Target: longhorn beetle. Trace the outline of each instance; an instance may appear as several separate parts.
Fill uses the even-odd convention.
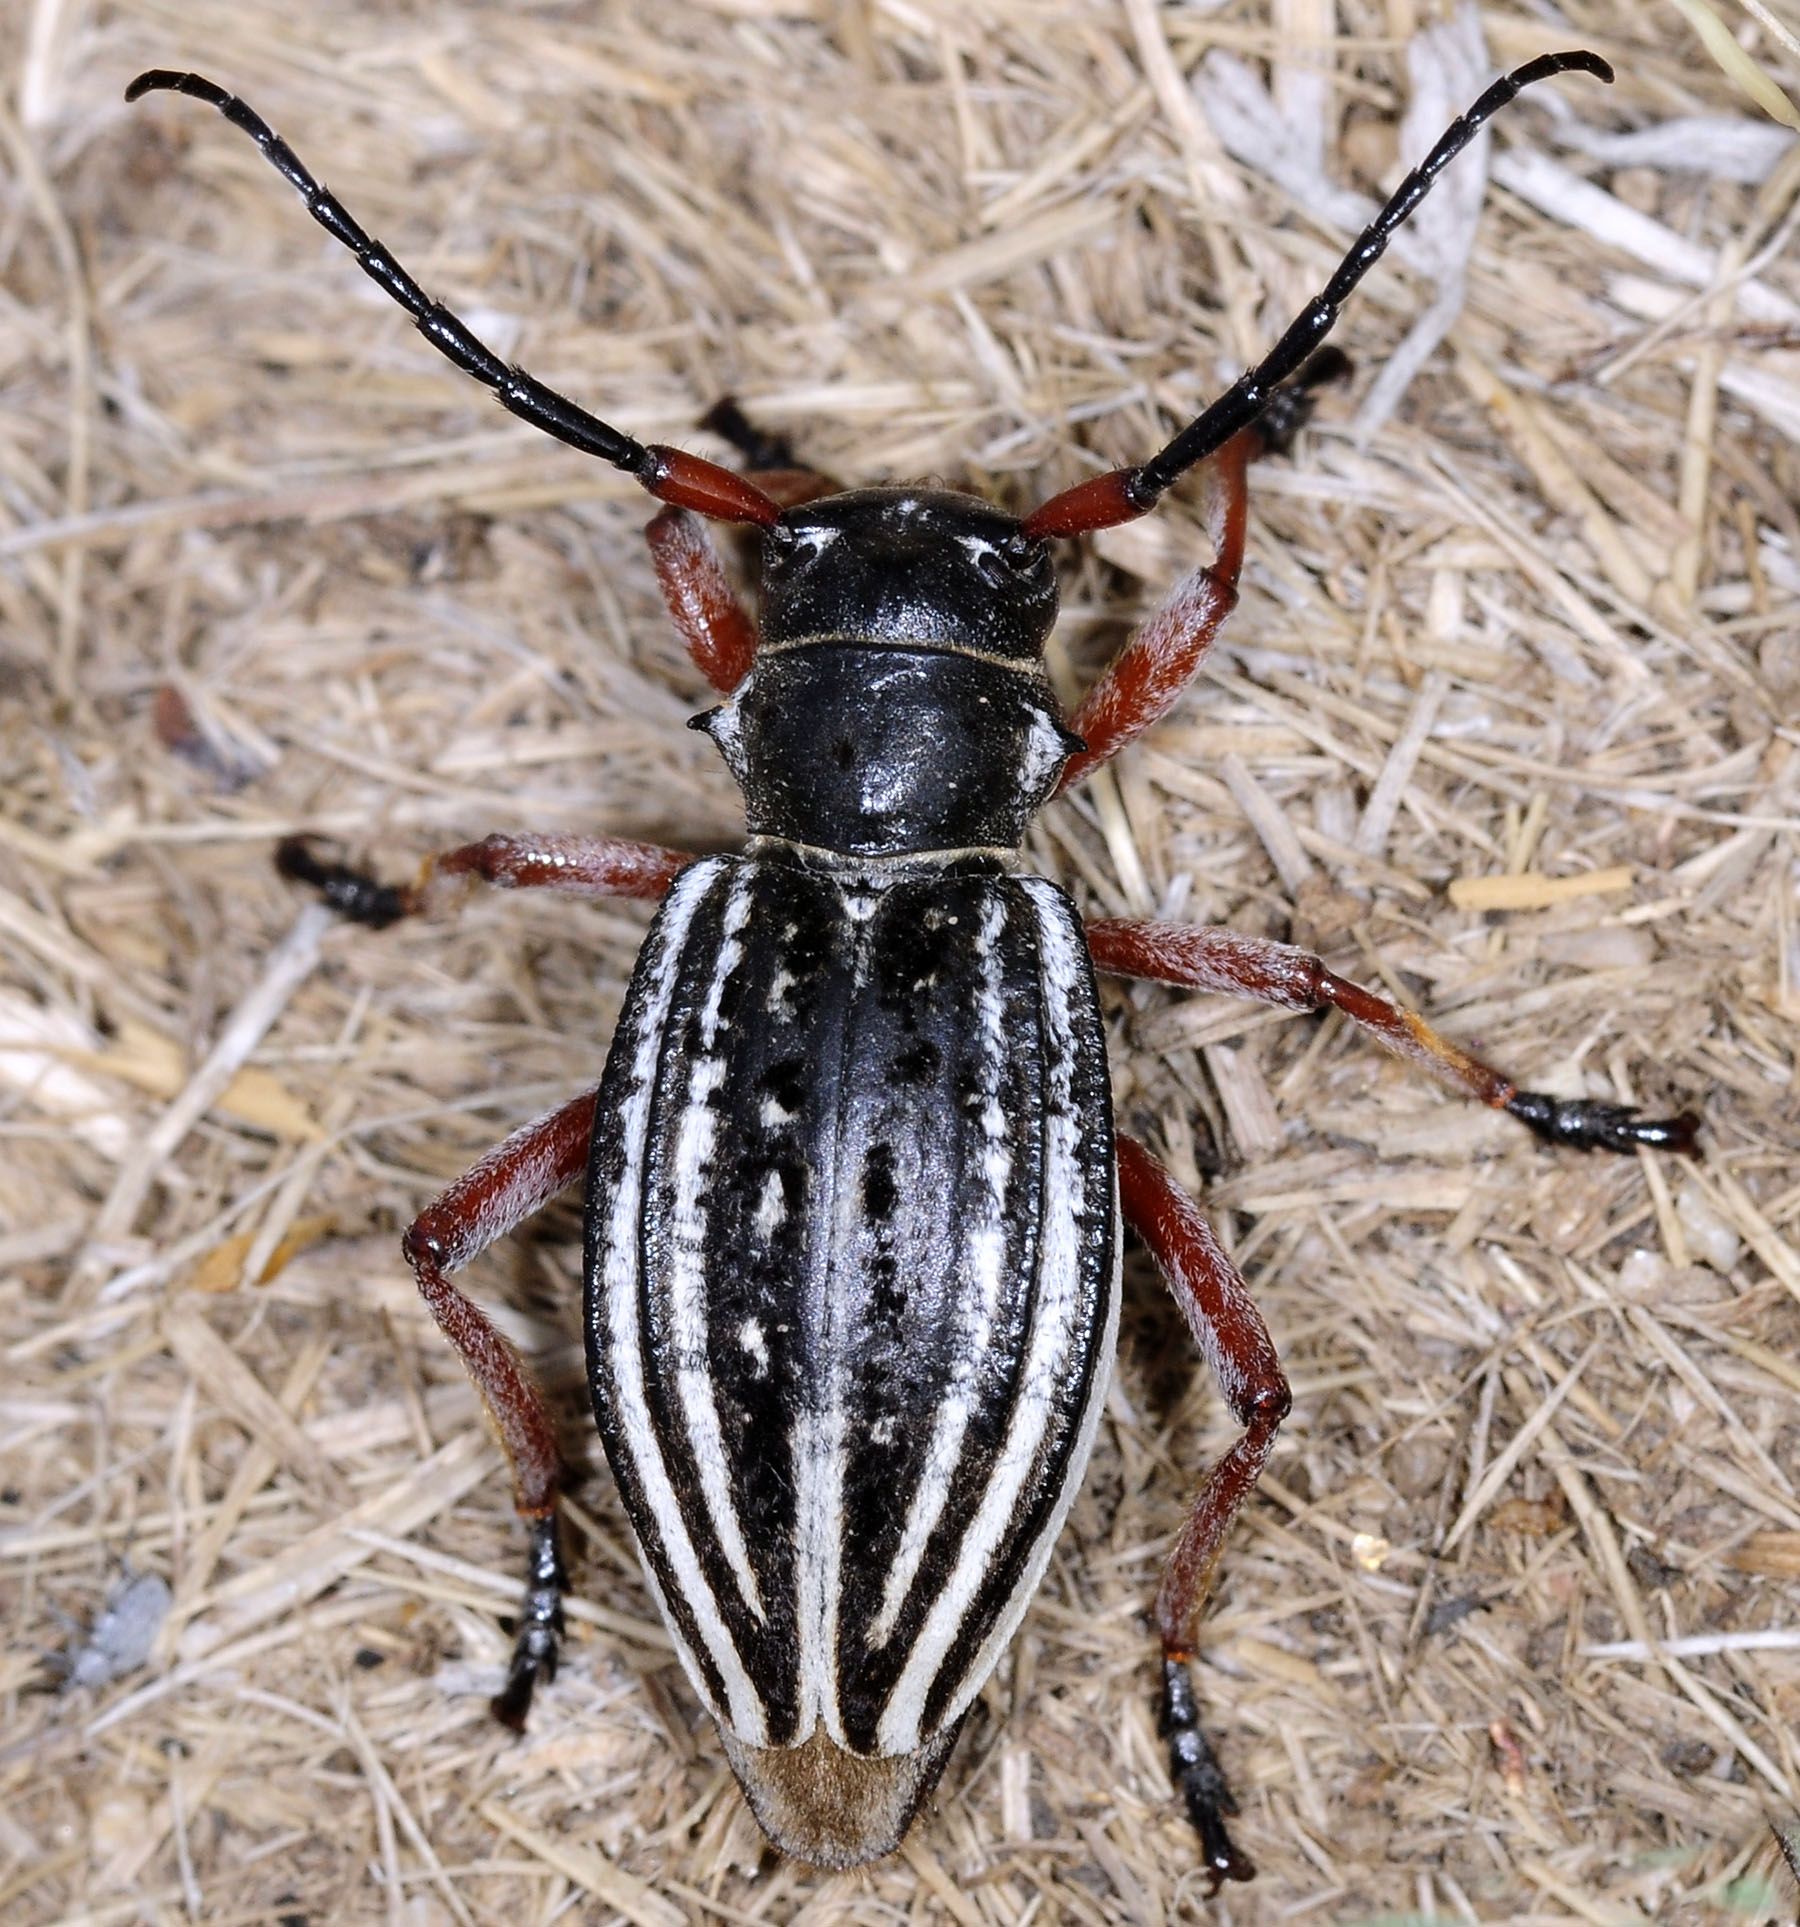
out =
[[[423,908],[437,879],[659,900],[598,1085],[515,1133],[418,1216],[403,1240],[422,1295],[476,1382],[509,1460],[530,1542],[524,1618],[496,1716],[522,1727],[537,1679],[554,1675],[563,1620],[555,1427],[530,1373],[450,1275],[586,1172],[584,1337],[594,1416],[669,1634],[758,1820],[780,1848],[823,1867],[857,1866],[898,1845],[1033,1594],[1083,1475],[1112,1367],[1123,1221],[1148,1244],[1244,1431],[1198,1490],[1155,1602],[1170,1768],[1217,1884],[1254,1873],[1224,1827],[1234,1803],[1199,1724],[1188,1668],[1203,1598],[1225,1535],[1267,1460],[1290,1395],[1260,1313],[1206,1221],[1147,1148],[1114,1128],[1094,970],[1346,1015],[1382,1044],[1559,1145],[1687,1149],[1698,1122],[1527,1091],[1301,950],[1228,931],[1116,918],[1083,924],[1063,892],[1018,865],[1025,827],[1046,800],[1102,765],[1170,710],[1234,602],[1245,542],[1247,465],[1293,421],[1309,363],[1351,292],[1451,158],[1522,88],[1565,71],[1613,77],[1591,51],[1533,59],[1489,88],[1404,182],[1273,350],[1145,464],[1093,476],[1019,518],[972,496],[910,485],[832,493],[639,443],[494,354],[362,228],[248,105],[194,73],[146,72],[126,98],[165,88],[208,102],[247,134],[431,343],[527,422],[628,472],[665,505],[647,534],[669,613],[720,704],[698,718],[744,791],[749,836],[743,855],[705,857],[605,838],[495,836],[433,857],[412,889],[388,888],[287,845],[283,866],[374,926]],[[1216,554],[1140,629],[1066,725],[1042,667],[1058,598],[1049,542],[1137,518],[1197,466]],[[762,535],[760,621],[742,609],[696,514]]]

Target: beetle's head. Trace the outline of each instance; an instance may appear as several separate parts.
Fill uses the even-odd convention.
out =
[[[847,492],[787,509],[764,536],[762,627],[765,645],[837,638],[912,647],[947,647],[1026,661],[1038,660],[1057,613],[1056,579],[1046,540],[1026,535],[1018,519],[978,498],[941,490],[886,488]]]

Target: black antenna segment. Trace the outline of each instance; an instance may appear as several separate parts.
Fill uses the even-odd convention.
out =
[[[298,191],[313,218],[352,253],[366,274],[412,317],[419,331],[435,349],[493,391],[503,407],[534,426],[649,483],[657,464],[651,450],[496,354],[452,311],[431,299],[383,243],[367,234],[331,191],[313,176],[286,141],[241,99],[200,74],[153,69],[137,76],[125,91],[127,103],[154,91],[172,91],[209,104],[254,141],[268,160]]]

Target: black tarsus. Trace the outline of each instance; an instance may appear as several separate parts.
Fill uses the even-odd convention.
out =
[[[750,472],[786,470],[805,467],[796,455],[792,443],[787,437],[761,429],[746,416],[735,397],[725,395],[700,418],[696,426],[716,434],[739,452]]]
[[[554,1681],[565,1623],[562,1601],[569,1582],[562,1555],[557,1515],[553,1514],[531,1520],[525,1605],[503,1691],[489,1702],[493,1717],[514,1732],[523,1732],[536,1684],[541,1677],[546,1685]]]
[[[1694,1114],[1685,1112],[1668,1119],[1641,1119],[1635,1107],[1582,1099],[1559,1099],[1543,1093],[1516,1091],[1503,1107],[1549,1143],[1587,1150],[1598,1148],[1624,1153],[1640,1147],[1678,1153],[1691,1153],[1701,1120]]]
[[[1169,1742],[1171,1778],[1200,1840],[1210,1883],[1208,1898],[1215,1896],[1225,1881],[1246,1882],[1255,1878],[1255,1867],[1230,1839],[1224,1820],[1239,1810],[1219,1764],[1199,1724],[1198,1713],[1187,1663],[1179,1657],[1164,1655],[1159,1734]]]
[[[1340,262],[1324,290],[1303,311],[1264,360],[1251,369],[1148,462],[1129,472],[1124,490],[1139,512],[1148,510],[1179,476],[1211,455],[1270,406],[1276,390],[1299,372],[1336,323],[1340,306],[1385,251],[1392,236],[1418,206],[1438,176],[1489,119],[1527,87],[1564,72],[1581,71],[1610,84],[1615,76],[1608,62],[1588,49],[1540,56],[1499,79],[1445,131],[1427,157],[1407,177]]]
[[[208,103],[255,142],[266,158],[301,195],[311,216],[352,253],[368,276],[409,314],[426,340],[457,366],[493,390],[501,405],[523,420],[575,448],[618,466],[649,486],[658,469],[654,452],[497,355],[451,310],[432,300],[382,243],[367,234],[330,191],[315,179],[291,148],[249,105],[202,75],[154,69],[138,75],[124,92],[129,103],[152,91],[171,91]]]
[[[1317,402],[1317,388],[1350,379],[1355,369],[1350,356],[1331,344],[1313,354],[1295,376],[1272,396],[1254,425],[1264,455],[1284,455],[1290,452],[1297,435],[1311,417]]]
[[[405,887],[382,884],[369,874],[338,863],[323,861],[315,854],[311,839],[301,836],[284,837],[276,849],[275,863],[284,878],[318,889],[327,905],[349,920],[380,930],[407,916],[417,908],[413,892]]]

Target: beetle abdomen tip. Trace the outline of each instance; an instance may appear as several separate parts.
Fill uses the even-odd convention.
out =
[[[935,1786],[961,1723],[957,1722],[920,1751],[878,1758],[852,1753],[832,1740],[821,1725],[799,1746],[751,1748],[722,1727],[721,1734],[730,1764],[761,1827],[783,1852],[811,1865],[834,1870],[851,1869],[881,1858],[898,1847],[922,1802]]]

